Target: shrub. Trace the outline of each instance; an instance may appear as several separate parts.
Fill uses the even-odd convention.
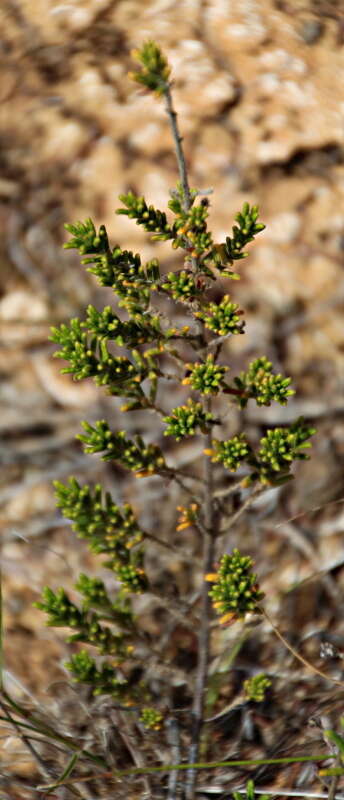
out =
[[[54,354],[69,363],[62,371],[71,373],[76,381],[91,378],[113,397],[123,398],[122,413],[145,411],[156,415],[160,433],[175,440],[182,448],[187,437],[199,437],[204,455],[185,471],[178,470],[157,443],[147,443],[140,434],[132,437],[124,430],[112,430],[106,421],[82,422],[84,431],[79,437],[86,453],[95,453],[146,480],[152,477],[177,482],[185,505],[180,505],[179,531],[193,525],[203,545],[203,580],[199,601],[192,606],[174,590],[174,602],[160,594],[147,567],[145,552],[150,543],[174,553],[174,547],[143,527],[130,504],[119,505],[102,486],[81,485],[72,477],[67,484],[55,483],[57,504],[79,537],[85,539],[92,552],[106,556],[104,565],[116,579],[117,591],[109,591],[101,579],[80,574],[76,586],[82,601],[74,603],[63,589],[45,589],[38,607],[47,612],[49,625],[71,628],[70,642],[81,642],[89,648],[75,651],[66,665],[74,681],[89,686],[95,695],[109,695],[114,708],[127,718],[133,748],[142,748],[142,729],[146,730],[144,752],[149,759],[149,737],[164,737],[166,747],[172,747],[171,732],[177,725],[168,690],[160,698],[145,677],[145,661],[151,657],[173,675],[175,667],[166,663],[164,652],[142,629],[139,604],[132,599],[145,593],[153,595],[183,627],[196,633],[197,666],[186,692],[182,726],[183,746],[192,765],[206,754],[201,748],[214,608],[220,626],[240,622],[248,615],[260,614],[263,595],[249,555],[238,550],[223,553],[222,538],[232,520],[225,502],[217,497],[217,487],[225,485],[229,495],[236,489],[244,512],[244,489],[248,490],[250,500],[267,487],[276,487],[291,479],[293,462],[308,458],[309,439],[315,430],[300,418],[288,426],[268,430],[259,443],[251,442],[244,432],[223,439],[224,415],[232,405],[244,410],[249,402],[267,406],[274,402],[285,405],[292,394],[290,378],[274,373],[271,362],[262,354],[234,377],[225,359],[224,344],[231,336],[244,335],[243,312],[229,294],[228,284],[241,276],[234,270],[247,255],[246,248],[263,230],[257,207],[244,203],[226,240],[217,244],[208,228],[209,199],[202,192],[190,188],[172,95],[168,62],[156,44],[148,41],[136,55],[139,66],[131,78],[166,102],[181,177],[168,202],[169,214],[156,208],[131,191],[119,197],[123,206],[116,212],[133,220],[155,241],[168,241],[180,257],[180,267],[165,274],[156,258],[144,264],[139,254],[111,245],[104,225],[97,230],[91,220],[65,225],[71,237],[65,247],[78,249],[83,263],[102,286],[111,288],[117,301],[116,309],[108,305],[101,311],[89,305],[84,320],[75,319],[52,330],[52,340],[60,349]],[[169,411],[160,407],[159,392],[167,384],[185,387],[185,402]],[[190,325],[167,320],[159,299],[187,312]],[[270,681],[261,676],[246,684],[246,692],[259,702]],[[183,788],[186,800],[195,798],[198,769],[188,768]],[[216,302],[211,291],[220,278],[226,293]],[[178,774],[170,773],[168,798],[173,798]],[[253,784],[249,781],[247,797],[253,797]],[[154,784],[157,797],[163,784]]]

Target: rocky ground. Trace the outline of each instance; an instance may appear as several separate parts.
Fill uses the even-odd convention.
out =
[[[152,37],[163,47],[173,68],[175,97],[192,185],[202,189],[211,187],[211,226],[218,240],[230,232],[233,217],[245,200],[259,204],[267,230],[259,236],[233,290],[247,312],[247,336],[237,338],[227,351],[234,368],[243,368],[249,359],[266,353],[278,368],[292,375],[297,394],[286,408],[248,409],[245,425],[259,430],[302,414],[318,426],[311,462],[297,468],[297,482],[251,514],[245,524],[261,577],[266,583],[270,612],[307,657],[339,679],[342,673],[340,658],[324,665],[319,656],[319,641],[329,638],[339,644],[343,635],[343,492],[344,216],[344,12],[341,0],[72,0],[3,0],[0,11],[0,145],[0,266],[0,454],[4,576],[6,681],[9,689],[20,698],[24,687],[40,702],[53,702],[60,709],[59,689],[50,691],[50,684],[65,679],[61,666],[66,651],[56,631],[42,627],[42,613],[31,608],[44,584],[71,586],[79,569],[95,569],[94,562],[61,521],[55,509],[51,481],[74,473],[84,480],[111,479],[101,463],[83,455],[74,438],[81,418],[117,417],[116,407],[89,383],[75,383],[59,373],[59,363],[52,360],[53,346],[48,343],[49,327],[83,313],[86,304],[111,300],[80,267],[78,259],[61,250],[64,223],[91,216],[96,224],[105,223],[112,240],[147,257],[158,256],[169,270],[177,263],[167,244],[154,247],[135,224],[114,214],[120,193],[131,188],[162,209],[177,178],[167,118],[162,104],[136,89],[126,75],[132,65],[130,51]],[[284,742],[286,713],[293,713],[294,737],[305,747],[318,737],[304,728],[313,711],[318,726],[322,703],[332,725],[338,724],[342,706],[334,685],[309,677],[313,701],[311,713],[300,685],[299,713],[285,688],[295,679],[295,665],[267,628],[243,659],[255,658],[263,640],[266,651],[259,663],[267,671],[273,663],[277,677],[274,701],[279,724],[263,711],[256,722],[270,744]],[[28,760],[12,769],[19,742],[13,737],[4,750],[4,772],[20,781],[17,797],[25,797],[25,780],[33,765]],[[311,773],[288,773],[263,776],[262,785],[293,786],[320,787]],[[154,485],[134,486],[137,506],[153,508],[162,488]],[[183,572],[178,563],[168,567],[177,575],[181,591],[189,591],[193,581],[192,565]],[[165,487],[164,524],[170,529],[178,496]],[[290,587],[322,569],[326,571],[326,586],[320,576],[291,592]],[[5,798],[17,798],[9,777],[3,788]],[[154,433],[153,420],[143,421],[147,435]],[[128,499],[133,490],[117,476]],[[151,556],[154,570],[166,570]],[[185,458],[196,452],[190,444]]]

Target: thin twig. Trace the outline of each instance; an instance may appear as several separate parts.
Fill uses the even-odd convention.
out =
[[[218,537],[225,535],[248,509],[252,504],[258,495],[264,491],[265,491],[265,487],[258,486],[254,489],[252,493],[246,500],[242,505],[229,519],[222,530],[221,528],[218,533]]]
[[[179,131],[177,120],[177,114],[173,106],[172,97],[170,87],[168,84],[165,90],[166,107],[166,111],[169,117],[173,137],[175,146],[178,168],[184,196],[184,205],[185,211],[189,210],[191,206],[191,196],[187,173],[185,158],[182,146],[182,138]]]
[[[232,332],[230,332],[220,337],[214,338],[207,343],[203,349],[203,351],[207,351],[212,349],[214,347],[218,347],[216,346],[221,345],[226,341],[233,335]]]
[[[165,473],[168,478],[175,481],[191,498],[193,502],[199,504],[199,499],[195,496],[193,491],[189,488],[178,474],[173,472],[173,470],[169,471],[171,472]],[[160,474],[163,475],[162,471]]]
[[[152,597],[158,601],[183,627],[195,632],[195,622],[193,622],[186,617],[186,610],[182,606],[178,606],[172,598],[168,597],[164,594],[160,594],[157,590],[148,589],[146,594]]]
[[[260,611],[264,616],[269,623],[273,630],[276,635],[284,645],[292,654],[297,660],[314,673],[320,676],[324,679],[331,682],[344,688],[344,682],[329,675],[324,672],[313,665],[306,659],[288,642],[275,624],[270,616],[264,608],[259,608]]]
[[[214,499],[215,498],[222,498],[234,493],[240,489],[242,489],[242,481],[243,479],[231,484],[228,486],[221,489],[217,489],[213,494]]]
[[[182,560],[188,563],[192,560],[196,564],[201,565],[201,560],[194,556],[191,552],[187,552],[155,536],[154,534],[145,532],[144,538],[148,540],[153,542],[164,549],[175,554]]]

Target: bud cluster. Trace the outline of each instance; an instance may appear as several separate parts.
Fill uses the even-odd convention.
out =
[[[270,406],[272,400],[276,401],[281,405],[286,405],[289,397],[295,394],[294,390],[289,388],[291,382],[291,378],[285,378],[280,374],[273,374],[272,369],[272,363],[264,356],[251,362],[247,371],[239,374],[233,381],[242,394],[237,396],[237,401],[242,409],[247,405],[249,398],[253,398],[258,406]]]
[[[258,457],[261,463],[261,469],[262,475],[272,471],[276,472],[289,470],[292,460],[306,460],[309,456],[302,451],[312,446],[307,440],[316,432],[314,427],[306,424],[301,417],[288,428],[277,428],[267,431],[266,435],[261,439]]]
[[[83,442],[86,453],[103,453],[102,460],[107,461],[113,460],[118,462],[124,467],[136,473],[141,477],[146,474],[153,474],[162,470],[166,467],[163,455],[159,447],[155,445],[151,444],[146,445],[141,436],[137,435],[134,440],[127,438],[125,431],[112,432],[104,419],[96,422],[94,426],[85,421],[81,423],[86,433],[77,436]]]
[[[214,439],[212,442],[212,449],[205,449],[204,452],[211,457],[212,462],[221,463],[232,472],[237,471],[241,465],[252,452],[250,446],[247,441],[244,433],[237,435],[226,441],[221,441]]]
[[[201,363],[189,364],[185,365],[188,368],[187,377],[181,382],[185,385],[191,385],[192,389],[199,391],[202,395],[217,394],[223,385],[225,373],[229,370],[227,366],[221,366],[215,362],[213,355],[208,355],[205,361]]]
[[[216,573],[207,575],[205,579],[214,582],[209,592],[216,613],[221,614],[220,623],[225,623],[235,619],[244,618],[246,614],[252,612],[259,613],[258,605],[264,596],[257,583],[257,575],[252,572],[253,561],[250,557],[241,555],[238,549],[234,549],[232,555],[226,554],[222,556],[219,567]]]
[[[176,530],[179,531],[186,529],[193,525],[197,520],[199,508],[196,503],[192,503],[189,507],[180,506],[176,507],[180,514]]]
[[[236,335],[244,332],[245,321],[241,320],[243,313],[238,304],[232,302],[229,295],[225,295],[219,303],[212,302],[202,307],[199,311],[195,313],[195,316],[203,321],[206,328],[212,331],[219,336],[225,336],[229,334]]]
[[[247,487],[258,481],[262,484],[271,485],[278,485],[292,478],[290,468],[294,460],[305,460],[309,457],[302,450],[311,446],[307,441],[316,431],[313,427],[305,424],[303,418],[299,418],[289,427],[268,430],[265,436],[259,442],[260,448],[256,453],[247,441],[245,434],[239,434],[228,440],[220,441],[216,439],[212,439],[212,447],[205,450],[206,455],[210,456],[213,462],[221,463],[234,473],[244,461],[252,470],[242,483]]]
[[[70,660],[65,665],[71,674],[75,682],[82,683],[92,686],[93,695],[109,694],[115,699],[126,704],[128,700],[128,696],[131,697],[131,693],[129,689],[127,680],[120,675],[114,664],[104,660],[99,668],[97,665],[95,659],[91,657],[88,651],[84,650],[80,650],[77,654],[73,655]]]
[[[100,624],[101,616],[85,607],[80,609],[71,601],[63,588],[59,588],[55,594],[49,587],[45,587],[42,594],[42,601],[35,604],[48,614],[48,626],[68,627],[78,631],[67,638],[69,642],[83,641],[96,647],[101,654],[110,654],[116,656],[116,662],[119,663],[129,657],[133,648],[124,640],[128,637],[121,632],[113,632],[111,628]]]
[[[134,587],[134,591],[143,591],[147,586],[147,579],[142,567],[143,557],[142,549],[136,547],[143,541],[144,533],[138,525],[131,507],[127,504],[121,507],[117,506],[108,492],[104,494],[100,485],[95,486],[93,492],[87,484],[81,488],[75,478],[70,478],[68,485],[64,485],[59,482],[55,483],[57,502],[65,517],[73,521],[73,528],[81,538],[87,539],[91,552],[105,554],[109,557],[104,565],[114,572],[128,590]],[[91,587],[99,593],[100,587],[90,583],[87,593],[89,601],[91,597]],[[120,606],[116,608],[112,606],[112,610],[117,619],[121,610]],[[83,593],[88,579],[84,576],[81,587]]]
[[[160,96],[166,91],[168,84],[170,73],[170,68],[167,59],[154,41],[149,40],[143,44],[140,50],[134,50],[132,53],[133,58],[139,62],[140,66],[140,70],[129,73],[129,77],[136,82]]]
[[[196,281],[192,272],[184,269],[178,272],[168,272],[162,285],[162,289],[166,291],[175,301],[192,302],[201,294],[201,289],[198,281]]]
[[[244,681],[244,691],[246,696],[249,701],[260,702],[265,700],[266,691],[271,685],[271,680],[267,676],[262,673],[260,673]]]
[[[246,201],[243,206],[242,211],[237,214],[235,218],[238,224],[232,227],[233,237],[227,236],[226,241],[222,248],[220,253],[217,251],[218,268],[225,272],[227,263],[232,264],[236,260],[244,259],[248,254],[242,251],[246,245],[253,240],[255,236],[265,228],[265,224],[257,222],[259,211],[257,206],[250,207]]]
[[[187,436],[195,435],[199,429],[203,434],[209,430],[211,425],[215,423],[215,419],[212,413],[205,411],[201,403],[196,402],[189,398],[185,405],[177,407],[172,410],[171,414],[162,419],[168,425],[163,435],[172,436],[178,441]]]
[[[141,711],[140,717],[140,721],[147,730],[153,730],[157,731],[161,729],[162,725],[163,717],[162,713],[155,709],[151,707],[144,707]]]
[[[131,190],[129,193],[120,195],[119,198],[126,207],[115,211],[119,215],[125,215],[132,219],[136,220],[136,224],[142,226],[147,232],[154,233],[153,239],[158,240],[167,240],[175,237],[175,233],[169,224],[165,213],[155,209],[152,204],[148,206],[143,196],[136,196]]]

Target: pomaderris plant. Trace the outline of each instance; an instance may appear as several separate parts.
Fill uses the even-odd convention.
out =
[[[155,414],[158,443],[149,443],[139,434],[132,436],[125,432],[125,422],[113,431],[105,420],[84,423],[80,439],[86,452],[120,465],[136,478],[177,482],[181,499],[176,514],[177,531],[193,526],[199,538],[199,549],[194,558],[194,571],[202,569],[202,586],[198,598],[178,597],[177,586],[165,596],[157,588],[144,558],[148,548],[175,554],[178,547],[143,527],[130,504],[119,505],[101,485],[82,485],[72,476],[66,485],[56,481],[57,504],[80,538],[84,538],[92,552],[106,556],[103,565],[111,572],[116,591],[109,591],[102,579],[81,574],[75,586],[82,600],[76,605],[62,588],[55,592],[47,587],[38,606],[48,614],[48,625],[70,627],[70,641],[88,645],[73,653],[67,666],[73,680],[90,686],[95,695],[108,695],[114,707],[120,709],[131,729],[131,746],[139,751],[145,729],[145,762],[149,738],[159,735],[174,764],[177,757],[193,765],[207,755],[203,741],[204,708],[211,651],[211,631],[214,625],[241,624],[247,615],[261,614],[263,597],[250,555],[235,549],[223,552],[223,538],[259,492],[291,480],[293,461],[305,459],[313,429],[300,418],[288,426],[269,429],[257,445],[242,431],[228,438],[222,434],[232,406],[244,409],[249,402],[267,406],[274,402],[285,405],[293,393],[290,379],[274,372],[272,364],[262,353],[235,376],[222,353],[231,336],[244,335],[244,314],[230,294],[231,282],[240,279],[236,268],[246,255],[245,248],[265,227],[258,219],[258,208],[245,202],[226,240],[217,244],[208,228],[209,199],[204,193],[190,188],[171,90],[170,67],[156,43],[149,41],[134,55],[139,65],[130,77],[165,103],[171,126],[180,178],[168,201],[168,211],[160,211],[131,191],[120,197],[122,207],[117,211],[140,225],[155,242],[170,241],[177,267],[166,273],[156,258],[144,264],[139,255],[110,243],[104,225],[97,230],[91,220],[66,226],[71,238],[65,247],[76,249],[101,286],[112,289],[116,303],[100,310],[89,305],[85,317],[53,329],[52,339],[60,348],[55,355],[69,363],[63,370],[78,380],[91,378],[115,398],[123,398],[121,411],[128,415],[140,410]],[[132,599],[145,592],[165,607],[180,630],[183,626],[194,633],[197,650],[197,669],[189,677],[182,719],[171,705],[169,691],[159,697],[145,678],[145,662],[163,666],[165,687],[176,668],[168,664],[162,646],[140,626],[140,602]],[[194,799],[198,775],[197,766],[166,778],[154,776],[154,797]],[[178,448],[183,448],[188,437],[198,437],[199,457],[182,470],[176,467]],[[262,699],[269,680],[245,686],[255,699]],[[185,398],[180,405],[165,407],[171,394],[185,386]],[[164,454],[162,435],[174,440],[173,458]],[[173,322],[175,308],[187,316],[188,326]],[[235,493],[240,504],[232,511],[230,502]],[[212,290],[220,277],[215,299]]]

